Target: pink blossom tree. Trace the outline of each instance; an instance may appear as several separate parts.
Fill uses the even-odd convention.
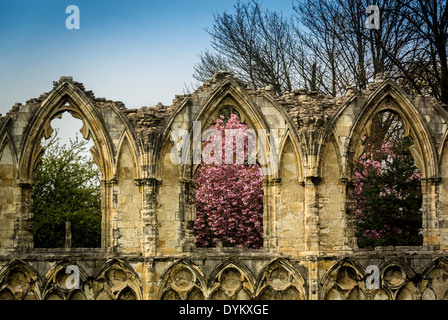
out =
[[[222,115],[210,128],[212,133],[202,146],[204,158],[203,162],[196,171],[196,220],[194,224],[194,229],[196,241],[199,247],[211,247],[216,246],[217,242],[221,241],[223,246],[257,248],[263,247],[263,199],[262,172],[258,164],[247,164],[249,150],[254,143],[247,131],[248,127],[240,122],[237,115],[232,114],[226,123]]]

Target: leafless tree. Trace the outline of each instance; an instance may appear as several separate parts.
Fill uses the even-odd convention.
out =
[[[443,102],[448,103],[448,66],[447,61],[448,15],[447,2],[439,0],[377,0],[372,2],[364,0],[297,0],[296,10],[300,21],[307,27],[313,39],[321,44],[320,52],[326,52],[330,58],[332,53],[337,53],[332,71],[345,66],[348,73],[343,73],[339,70],[340,79],[332,81],[342,83],[347,81],[361,89],[365,88],[367,82],[377,74],[388,70],[399,81],[416,93],[432,95]],[[367,29],[364,23],[367,16],[366,9],[369,4],[375,4],[380,10],[379,29]]]
[[[401,17],[408,30],[407,39],[407,44],[410,48],[411,54],[403,59],[394,59],[395,65],[402,70],[404,81],[408,83],[417,93],[429,94],[435,97],[444,103],[448,103],[448,63],[447,59],[448,31],[448,8],[446,0],[396,0],[399,5],[395,10],[391,10],[391,13]],[[389,54],[392,58],[394,54]]]
[[[300,63],[300,42],[297,36],[293,21],[274,11],[262,10],[258,2],[254,1],[244,4],[239,1],[235,6],[235,14],[230,14],[226,12],[214,16],[214,24],[212,29],[207,31],[212,37],[211,46],[214,52],[205,51],[199,55],[200,61],[194,68],[194,78],[198,80],[209,78],[214,72],[224,68],[234,72],[253,87],[258,88],[270,85],[277,94],[281,94],[303,84],[297,73]]]
[[[335,96],[343,94],[348,86],[355,86],[362,90],[378,74],[387,71],[398,81],[415,93],[431,95],[448,104],[448,63],[447,59],[448,11],[446,0],[295,0],[294,5],[296,16],[285,17],[274,11],[262,10],[259,0],[252,0],[247,3],[237,2],[234,13],[224,13],[215,15],[213,29],[206,31],[212,36],[211,49],[199,54],[200,62],[194,66],[194,77],[201,82],[210,77],[218,70],[230,70],[254,88],[270,85],[278,95],[300,87]],[[366,19],[370,16],[366,9],[371,4],[377,5],[380,13],[379,29],[366,28]]]
[[[199,55],[200,61],[199,63],[195,64],[194,69],[194,75],[195,79],[199,81],[204,82],[209,79],[218,71],[223,70],[227,70],[229,71],[234,68],[227,62],[226,58],[217,54],[213,53],[209,50],[206,50]]]
[[[337,20],[339,15],[336,6],[331,2],[324,0],[318,0],[316,1],[306,1],[298,2],[294,8],[299,16],[299,20],[301,25],[305,26],[304,31],[300,30],[297,33],[309,52],[315,59],[323,70],[323,74],[320,78],[321,82],[319,87],[321,91],[335,96],[343,90],[348,84],[352,82],[352,79],[348,79],[347,64],[342,64],[342,57],[344,53],[344,49],[339,40],[340,34]]]

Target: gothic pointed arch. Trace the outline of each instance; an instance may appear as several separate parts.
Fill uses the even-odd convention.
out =
[[[239,82],[231,76],[226,76],[212,92],[204,103],[195,115],[194,120],[199,121],[203,121],[203,126],[206,127],[209,125],[213,124],[221,108],[228,106],[233,108],[237,111],[242,122],[249,121],[245,124],[251,125],[255,129],[261,128],[265,129],[269,128],[267,120],[262,114],[252,97],[247,93],[247,89]]]
[[[430,263],[427,264],[427,265],[421,273],[423,278],[426,278],[434,269],[439,267],[442,268],[446,269],[448,273],[448,258],[443,256],[433,259]]]
[[[321,291],[321,299],[330,300],[349,300],[355,294],[359,297],[365,296],[363,292],[365,289],[363,279],[365,272],[364,268],[359,263],[352,259],[348,258],[344,258],[335,262],[327,271],[322,278],[320,283],[322,288]]]
[[[85,294],[80,290],[74,290],[68,294],[67,299],[68,300],[87,300],[87,298]]]
[[[0,164],[6,164],[10,166],[12,166],[12,170],[11,174],[16,173],[18,168],[17,167],[18,162],[17,151],[13,143],[11,142],[11,138],[9,133],[6,129],[4,133],[5,134],[0,134],[0,161],[3,161]],[[14,178],[15,178],[15,174],[14,174]],[[1,158],[4,157],[3,159]]]
[[[249,268],[234,258],[230,258],[217,265],[210,275],[208,286],[211,300],[233,299],[240,300],[248,300],[254,298],[255,290],[255,278]]]
[[[5,288],[0,291],[0,300],[14,300],[14,295],[9,288]]]
[[[69,77],[62,77],[61,79],[36,110],[24,132],[24,138],[20,146],[20,178],[25,181],[32,180],[34,170],[40,159],[37,155],[42,155],[43,149],[40,143],[42,137],[49,138],[53,130],[51,126],[51,120],[60,116],[63,112],[67,111],[74,117],[82,120],[83,126],[80,131],[85,139],[91,138],[94,142],[94,146],[91,151],[94,160],[102,173],[104,179],[110,179],[113,177],[114,157],[114,152],[111,140],[108,134],[101,117],[93,102],[79,86]]]
[[[162,136],[163,146],[169,142],[172,131],[179,128],[173,128],[174,119],[185,109],[188,110],[189,118],[189,128],[181,128],[187,130],[191,139],[193,136],[195,124],[200,123],[201,131],[205,130],[211,125],[215,123],[218,117],[223,110],[230,109],[235,111],[239,115],[241,122],[246,124],[251,129],[256,130],[267,130],[268,135],[270,127],[266,118],[256,104],[254,100],[247,92],[245,88],[232,77],[226,77],[209,95],[205,101],[196,112],[192,113],[191,106],[188,100],[183,101],[171,115],[167,121]],[[190,168],[190,164],[193,162],[190,158],[186,167],[183,163],[180,167],[181,179],[190,179],[196,168]],[[193,152],[190,152],[190,157],[193,158]],[[160,154],[157,158],[159,159],[164,155]],[[189,148],[193,148],[192,142]]]
[[[119,292],[117,298],[117,300],[137,300],[137,296],[134,290],[128,286],[127,286]]]
[[[321,154],[319,158],[319,164],[318,169],[319,177],[324,177],[327,173],[327,175],[331,173],[324,171],[329,169],[325,167],[328,156],[334,156],[336,164],[338,169],[335,171],[332,170],[331,175],[338,179],[344,179],[345,177],[343,170],[343,159],[341,155],[341,151],[342,147],[338,138],[337,132],[336,128],[332,128],[329,135],[327,137],[324,145],[321,150]]]
[[[400,269],[400,271],[402,274],[404,278],[412,279],[416,276],[416,272],[406,263],[402,260],[397,258],[393,258],[389,260],[384,262],[378,266],[380,270],[380,273],[383,274],[389,268],[395,268],[396,270]]]
[[[124,131],[119,140],[117,147],[117,155],[115,161],[114,160],[115,166],[113,172],[113,176],[117,177],[117,173],[121,157],[123,156],[124,148],[126,148],[125,152],[129,153],[130,158],[132,162],[135,172],[134,179],[138,179],[141,177],[138,153],[138,147],[129,130]]]
[[[53,289],[44,296],[44,300],[65,300],[65,298],[63,294],[59,291],[55,289]]]
[[[37,271],[27,263],[16,258],[3,268],[0,272],[0,292],[7,292],[12,294],[15,300],[22,300],[31,299],[40,300],[42,296],[41,290],[43,282]]]
[[[421,227],[414,225],[412,233],[415,237],[414,242],[422,241],[422,245],[439,244],[440,229],[436,222],[439,214],[436,207],[428,205],[435,197],[434,190],[431,186],[440,180],[440,172],[438,164],[438,155],[435,147],[434,136],[424,114],[401,88],[391,80],[386,80],[380,85],[358,109],[353,109],[354,115],[353,122],[344,143],[343,155],[343,173],[349,184],[347,200],[348,216],[348,243],[352,246],[356,246],[358,239],[355,235],[357,228],[354,217],[355,204],[353,189],[350,184],[355,178],[355,172],[359,168],[358,162],[365,150],[364,141],[374,135],[372,131],[374,120],[378,115],[393,114],[402,125],[400,137],[404,138],[411,144],[409,148],[415,166],[418,170],[421,189],[421,210],[415,209],[416,222],[420,219]]]
[[[116,168],[114,173],[116,190],[113,192],[116,196],[114,209],[117,214],[122,217],[119,221],[115,222],[114,228],[124,230],[119,236],[115,231],[114,243],[118,247],[129,247],[141,238],[141,226],[138,222],[141,215],[142,204],[140,202],[140,187],[141,183],[140,174],[140,167],[138,164],[138,158],[133,140],[129,138],[129,134],[124,132],[119,142],[117,150]]]
[[[256,296],[263,300],[306,300],[306,291],[307,287],[306,282],[301,273],[292,266],[290,262],[284,259],[274,259],[263,268],[259,275],[257,283]]]
[[[439,167],[443,166],[442,165],[442,164],[444,153],[446,153],[446,150],[448,145],[447,140],[448,142],[448,128],[444,133],[438,148],[439,162]]]
[[[15,193],[10,191],[11,188],[17,188],[19,184],[18,178],[17,161],[17,155],[13,144],[7,131],[2,137],[0,134],[0,199],[0,219],[1,223],[0,232],[0,252],[7,249],[7,247],[12,247],[14,243],[14,226],[16,218],[14,214],[17,207],[17,197],[15,197]]]
[[[301,152],[300,148],[298,148],[296,143],[294,142],[295,138],[294,133],[290,128],[287,128],[283,136],[281,137],[280,142],[278,149],[278,155],[279,155],[278,159],[279,163],[278,172],[278,178],[282,179],[282,169],[284,165],[284,155],[285,147],[290,146],[294,154],[296,177],[299,181],[303,181],[303,171],[301,158],[300,154]]]
[[[83,287],[84,283],[88,277],[88,275],[84,268],[76,263],[72,260],[68,259],[63,259],[50,268],[45,275],[46,283],[43,289],[43,296],[49,296],[53,292],[57,292],[58,295],[64,297],[64,299],[68,299],[75,291]],[[79,281],[76,284],[75,281]]]
[[[306,156],[302,147],[302,143],[299,138],[300,136],[300,130],[296,122],[291,115],[272,95],[265,91],[264,97],[268,102],[270,106],[274,108],[280,114],[282,118],[285,122],[286,129],[279,143],[278,150],[279,157],[281,157],[282,151],[285,145],[289,138],[295,152],[298,164],[297,165],[297,171],[300,172],[300,179],[302,180],[305,173],[304,160]]]
[[[139,276],[130,265],[119,259],[110,259],[97,269],[93,274],[94,282],[93,288],[97,288],[96,297],[94,293],[95,300],[104,296],[108,296],[115,300],[119,298],[119,294],[125,289],[129,292],[133,292],[138,300],[142,300],[141,281]]]
[[[354,173],[354,164],[363,152],[362,141],[363,135],[368,134],[368,129],[375,114],[384,111],[391,111],[399,115],[404,124],[405,132],[405,136],[410,136],[414,142],[414,146],[410,149],[413,155],[417,166],[421,173],[423,178],[432,178],[439,177],[438,158],[430,128],[425,121],[421,112],[407,96],[405,92],[393,82],[389,80],[385,82],[372,94],[359,111],[355,118],[345,145],[347,154],[345,168],[347,177],[352,177]]]
[[[194,121],[201,124],[202,130],[205,130],[215,123],[219,115],[229,113],[235,113],[240,117],[240,122],[246,124],[250,130],[254,130],[258,142],[261,138],[266,141],[266,151],[258,154],[258,160],[262,163],[267,164],[265,172],[265,180],[273,180],[277,178],[278,172],[278,157],[279,153],[278,146],[278,141],[271,143],[272,139],[280,138],[277,131],[271,132],[272,128],[268,120],[257,105],[253,97],[233,79],[227,78],[213,91],[194,117]]]
[[[163,272],[159,279],[159,291],[158,295],[159,299],[166,300],[176,299],[183,300],[190,300],[205,299],[206,295],[206,283],[203,271],[198,267],[182,259],[174,262]]]
[[[299,156],[296,146],[293,141],[292,133],[288,128],[282,140],[279,150],[279,160],[278,177],[276,187],[279,191],[276,197],[275,215],[273,219],[267,221],[267,233],[270,237],[271,243],[277,247],[283,252],[299,252],[305,250],[305,229],[306,229],[304,220],[305,212],[305,192],[302,162]]]
[[[448,300],[448,284],[446,280],[448,277],[448,259],[445,257],[438,257],[432,261],[426,266],[421,275],[423,280],[421,284],[422,295],[421,300]]]

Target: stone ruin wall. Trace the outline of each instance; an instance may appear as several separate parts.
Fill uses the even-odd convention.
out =
[[[128,109],[120,102],[97,98],[69,76],[55,81],[52,90],[23,104],[17,104],[5,115],[0,117],[0,299],[362,299],[448,299],[448,192],[448,164],[446,143],[448,114],[445,107],[432,99],[408,94],[386,75],[379,76],[364,92],[349,88],[346,96],[334,98],[299,89],[276,97],[269,87],[253,91],[229,73],[219,72],[193,93],[176,96],[171,105]],[[194,199],[194,165],[171,163],[170,153],[174,145],[169,136],[176,129],[192,130],[193,121],[201,121],[202,130],[212,124],[223,107],[235,109],[251,129],[278,130],[279,169],[264,176],[264,248],[257,250],[234,248],[196,248],[191,226],[195,218]],[[359,249],[356,244],[351,197],[354,165],[362,152],[361,137],[367,133],[372,117],[381,110],[392,110],[400,115],[414,143],[411,151],[422,175],[424,244],[418,247],[378,247],[374,249]],[[52,249],[34,248],[32,233],[33,213],[30,193],[34,171],[44,151],[40,143],[42,137],[49,138],[52,132],[51,120],[66,111],[83,121],[82,136],[95,142],[91,152],[102,174],[102,248],[68,248]],[[379,266],[380,289],[367,289],[365,283],[368,265]],[[80,272],[80,288],[66,288],[67,266],[76,266]]]

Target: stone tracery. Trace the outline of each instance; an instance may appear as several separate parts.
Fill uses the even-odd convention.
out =
[[[448,116],[445,106],[424,97],[408,95],[388,77],[379,78],[364,92],[350,91],[346,97],[333,98],[297,90],[277,97],[267,88],[251,90],[229,73],[220,72],[193,93],[175,97],[171,105],[128,109],[120,102],[99,98],[68,76],[54,82],[52,91],[12,108],[0,121],[0,299],[326,299],[444,299],[448,297],[446,256],[448,247],[447,148]],[[221,110],[236,109],[246,123],[255,129],[278,130],[280,169],[265,176],[263,221],[265,238],[263,249],[257,251],[235,248],[196,248],[188,226],[195,217],[193,198],[193,166],[171,164],[168,157],[173,145],[169,138],[172,131],[178,129],[192,130],[192,121],[201,121],[204,129]],[[350,215],[350,190],[353,177],[353,164],[362,152],[360,138],[365,132],[373,115],[387,108],[400,114],[415,144],[412,153],[422,174],[423,210],[423,245],[418,247],[392,247],[360,250],[357,246]],[[51,134],[51,119],[66,110],[83,121],[82,135],[94,141],[93,155],[102,173],[103,214],[102,247],[97,249],[45,250],[34,248],[32,234],[33,217],[30,200],[33,172],[41,154],[40,139]],[[374,262],[381,270],[381,289],[371,291],[365,287],[365,268]],[[67,275],[64,270],[70,263],[82,269],[80,289],[68,290],[64,286]]]

